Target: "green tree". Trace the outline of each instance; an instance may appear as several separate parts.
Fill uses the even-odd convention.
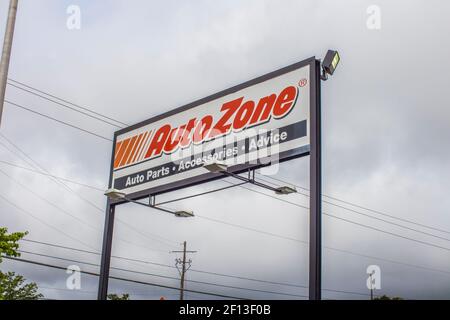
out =
[[[20,253],[18,253],[19,244],[17,242],[21,239],[26,235],[29,233],[27,232],[17,232],[8,234],[7,232],[7,228],[0,228],[0,264],[2,261],[2,255],[13,256],[11,257],[16,257],[20,256]]]
[[[0,300],[38,300],[39,298],[43,298],[43,295],[37,292],[38,288],[36,283],[32,283],[24,284],[25,280],[23,276],[17,275],[13,272],[8,272],[4,273],[0,271]]]
[[[0,300],[35,300],[43,297],[43,295],[37,292],[38,288],[36,283],[25,283],[24,277],[20,275],[17,275],[13,272],[5,272],[0,271]],[[0,228],[0,264],[2,261],[2,256],[20,257],[19,250],[18,252],[19,246],[18,241],[28,234],[28,232],[22,232],[8,233],[7,228]]]
[[[107,296],[108,300],[130,300],[129,298],[129,294],[123,294],[122,296],[117,294],[108,294]]]

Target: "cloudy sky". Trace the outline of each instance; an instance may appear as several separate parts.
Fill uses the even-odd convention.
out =
[[[381,294],[414,299],[450,299],[450,224],[449,209],[450,151],[448,140],[450,133],[449,89],[450,23],[444,13],[450,11],[449,1],[363,1],[359,0],[323,1],[290,0],[278,1],[131,1],[20,0],[9,74],[9,78],[129,124],[133,124],[273,70],[312,56],[322,58],[328,48],[338,49],[342,60],[334,76],[322,84],[323,132],[323,191],[325,199],[323,216],[323,297],[331,299],[368,299],[366,267],[377,264],[381,271]],[[114,258],[111,267],[142,272],[138,274],[112,269],[113,276],[178,287],[177,277],[179,272],[172,266],[183,241],[187,240],[193,265],[186,279],[216,284],[186,283],[188,289],[246,298],[303,299],[308,293],[308,211],[297,205],[308,205],[308,198],[300,193],[274,199],[269,191],[255,187],[237,188],[170,204],[173,209],[192,209],[198,217],[180,220],[163,213],[134,205],[124,205],[117,209],[113,255],[167,265],[161,266]],[[101,250],[105,198],[102,193],[108,179],[112,143],[6,103],[0,131],[0,225],[15,231],[29,230],[28,239],[97,252]],[[95,299],[98,278],[83,275],[81,291],[66,289],[66,271],[3,260],[1,270],[13,270],[38,284],[44,296],[53,299]],[[7,100],[111,139],[117,128],[8,85]],[[24,253],[22,258],[66,267],[76,263],[82,270],[98,272],[99,256],[30,242],[21,242],[22,251],[91,263],[84,264]],[[282,164],[277,175],[262,178],[279,185],[277,178],[303,188],[309,185],[308,157]],[[178,291],[112,280],[109,292],[130,293],[133,299],[177,298]],[[225,186],[234,180],[227,179],[163,195],[161,201]],[[67,8],[74,4],[81,10],[81,29],[67,28]],[[95,189],[56,179],[25,169],[37,164],[52,174],[99,188]],[[0,33],[3,38],[9,0],[0,0]],[[379,29],[373,29],[373,16],[366,11],[375,5],[380,11]],[[211,299],[215,297],[187,292],[186,299]],[[200,270],[233,276],[211,275]]]

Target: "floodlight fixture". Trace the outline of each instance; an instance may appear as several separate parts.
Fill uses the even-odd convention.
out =
[[[174,214],[176,217],[194,217],[194,215],[193,211],[185,210],[179,210],[181,211],[175,211]]]
[[[211,172],[215,172],[213,173],[220,172],[226,172],[228,168],[228,167],[224,162],[218,161],[214,161],[212,162],[208,162],[203,165],[204,168]]]
[[[110,199],[113,200],[119,200],[124,199],[126,198],[126,194],[120,190],[113,188],[109,188],[111,189],[107,189],[104,194],[105,195]]]
[[[295,193],[298,191],[294,188],[289,186],[282,186],[277,188],[276,187],[275,192],[276,194],[285,195]]]
[[[328,50],[322,63],[322,70],[323,70],[321,78],[323,80],[327,80],[328,76],[329,75],[333,75],[334,72],[338,65],[340,61],[340,56],[338,52],[334,50]]]
[[[235,173],[227,171],[228,166],[222,162],[214,161],[215,162],[206,163],[202,166],[206,169],[211,172],[224,174],[226,176],[232,177],[243,181],[246,183],[250,183],[257,186],[273,191],[279,195],[285,195],[295,193],[298,191],[295,188],[288,186],[273,187],[255,180],[256,179],[250,177],[250,170],[249,173],[249,177],[247,178]]]
[[[126,193],[125,193],[118,189],[113,188],[109,188],[111,189],[106,190],[104,194],[110,199],[113,200],[125,200],[123,201],[134,203],[139,205],[148,207],[165,212],[170,213],[177,217],[192,217],[194,216],[193,211],[185,210],[174,211],[167,209],[159,207],[153,204],[148,204],[144,203],[128,198],[127,199]]]

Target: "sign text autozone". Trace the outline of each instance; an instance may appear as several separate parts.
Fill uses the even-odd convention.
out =
[[[224,91],[136,125],[116,132],[115,139],[112,179],[112,186],[129,194],[150,194],[210,180],[219,174],[206,171],[202,164],[217,160],[226,163],[231,171],[241,171],[247,168],[254,168],[309,153],[309,121],[311,97],[311,63],[309,61],[291,66]]]

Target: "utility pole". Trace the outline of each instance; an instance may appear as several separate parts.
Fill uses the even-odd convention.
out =
[[[7,22],[5,33],[2,53],[0,65],[0,126],[1,124],[2,116],[5,96],[6,86],[8,74],[9,64],[11,52],[14,30],[17,10],[18,0],[10,0]]]
[[[186,259],[186,254],[189,253],[194,253],[197,251],[188,251],[187,248],[187,243],[185,240],[183,243],[183,250],[181,251],[172,251],[172,253],[183,253],[183,257],[182,259],[178,258],[174,261],[176,261],[176,266],[179,272],[181,277],[180,282],[180,300],[184,300],[184,290],[185,274],[190,267],[192,262],[190,258],[187,262]],[[178,265],[180,265],[181,263],[181,272],[178,268]],[[190,264],[189,265],[186,269],[186,264]]]
[[[180,291],[180,300],[183,300],[184,298],[184,284],[186,268],[186,241],[184,241],[183,246],[183,251],[182,270],[181,276]]]

